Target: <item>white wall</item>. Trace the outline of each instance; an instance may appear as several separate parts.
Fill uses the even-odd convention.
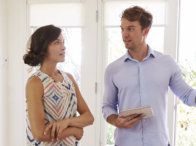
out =
[[[1,117],[0,124],[0,146],[2,146],[6,145],[6,139],[7,135],[6,131],[7,107],[6,105],[7,101],[7,91],[6,93],[7,85],[7,61],[6,63],[7,55],[7,49],[6,43],[7,39],[7,33],[6,12],[6,0],[0,0],[0,113]]]
[[[25,51],[26,33],[26,1],[24,0],[7,0],[8,8],[8,18],[7,16],[8,22],[8,33],[7,31],[8,37],[8,71],[8,96],[7,94],[8,102],[8,119],[7,123],[9,126],[7,127],[9,134],[8,132],[8,137],[6,146],[24,146],[25,144],[25,111],[24,84],[24,64],[22,58],[23,55]]]

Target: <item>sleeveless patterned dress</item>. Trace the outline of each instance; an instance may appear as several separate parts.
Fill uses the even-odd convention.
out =
[[[45,118],[45,124],[46,124],[52,121],[61,120],[65,118],[73,117],[76,116],[77,108],[77,100],[75,90],[73,83],[64,72],[61,72],[62,75],[64,79],[63,82],[55,82],[51,77],[44,73],[39,70],[33,74],[33,76],[37,76],[42,82],[44,89],[43,102],[44,106]],[[27,146],[75,146],[76,140],[75,136],[70,136],[63,140],[55,142],[44,142],[38,141],[33,138],[28,117],[27,120],[27,130],[26,128],[27,136]],[[28,116],[28,111],[27,113],[27,118]]]

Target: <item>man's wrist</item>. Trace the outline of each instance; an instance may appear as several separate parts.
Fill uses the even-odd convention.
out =
[[[112,114],[114,115],[110,115],[107,119],[107,121],[111,124],[116,127],[118,127],[117,121],[118,115]]]

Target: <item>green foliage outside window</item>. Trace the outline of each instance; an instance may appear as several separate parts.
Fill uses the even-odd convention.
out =
[[[114,144],[114,133],[115,127],[109,124],[107,124],[107,128],[106,139],[107,146],[113,146]]]
[[[177,115],[176,132],[176,146],[196,146],[196,111],[195,107],[190,107],[183,104],[182,101],[179,101],[177,108]],[[184,67],[181,67],[183,74],[184,78],[188,84],[194,88],[196,88],[196,71],[192,70],[191,67],[186,66],[182,66]]]

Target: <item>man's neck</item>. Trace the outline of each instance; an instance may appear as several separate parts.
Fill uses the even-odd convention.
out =
[[[148,52],[148,46],[146,45],[142,47],[135,50],[128,49],[128,52],[131,57],[136,60],[141,61],[147,56]]]

